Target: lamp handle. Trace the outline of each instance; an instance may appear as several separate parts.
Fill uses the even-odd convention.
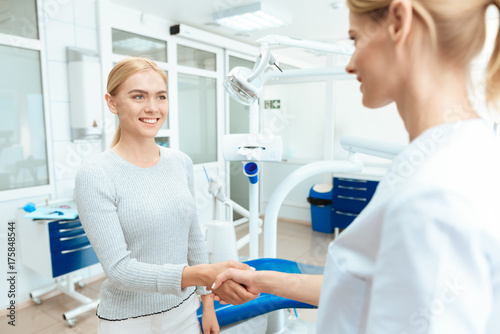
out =
[[[258,59],[260,59],[260,61],[252,73],[248,78],[248,82],[252,82],[254,80],[263,72],[268,65],[271,59],[271,56],[274,60],[274,58],[271,54],[270,50],[268,45],[261,45],[259,49],[260,49],[260,55]]]

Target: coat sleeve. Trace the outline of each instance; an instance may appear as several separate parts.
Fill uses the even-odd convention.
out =
[[[187,264],[167,264],[159,265],[141,262],[131,256],[131,252],[128,249],[117,211],[115,189],[114,185],[106,173],[100,166],[90,164],[80,170],[77,174],[75,182],[75,198],[81,222],[89,240],[109,280],[114,282],[121,290],[143,292],[157,292],[163,294],[172,294],[182,297],[187,289],[181,289],[182,271]]]
[[[472,225],[479,219],[477,208],[460,193],[446,192],[428,187],[414,188],[391,202],[384,217],[381,243],[375,266],[367,319],[367,333],[413,333],[483,333],[492,307],[491,278],[488,257],[484,252],[483,241],[489,239],[482,229]]]

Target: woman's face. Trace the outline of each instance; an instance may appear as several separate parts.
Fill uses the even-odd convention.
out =
[[[390,51],[391,47],[390,40],[387,33],[387,25],[383,21],[379,22],[375,21],[368,15],[364,15],[356,14],[351,12],[350,17],[350,27],[349,34],[350,38],[354,40],[355,46],[355,51],[349,63],[346,67],[346,71],[351,74],[356,74],[358,80],[361,84],[360,88],[363,95],[363,105],[369,108],[380,108],[394,101],[391,93],[394,93],[393,87],[395,83],[394,66],[391,66],[393,58]]]
[[[127,134],[137,137],[148,138],[154,138],[164,123],[168,113],[168,104],[166,86],[164,81],[160,74],[153,70],[144,70],[133,75],[121,84],[116,95],[107,97],[110,110],[118,116],[121,128],[122,135]],[[113,99],[110,104],[109,98]]]

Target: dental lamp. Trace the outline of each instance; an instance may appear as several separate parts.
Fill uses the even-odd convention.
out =
[[[223,84],[227,92],[237,101],[244,105],[251,106],[257,104],[263,89],[262,81],[257,77],[265,70],[268,65],[274,65],[282,72],[276,63],[276,60],[270,51],[268,47],[262,46],[260,48],[260,55],[258,58],[253,71],[245,67],[236,67],[232,70],[230,72],[224,81]]]
[[[353,51],[351,47],[346,47],[335,44],[330,44],[321,42],[298,39],[294,39],[289,37],[277,35],[269,35],[256,41],[259,47],[260,54],[253,70],[245,67],[236,67],[230,71],[223,84],[227,92],[237,101],[244,105],[251,106],[256,105],[263,89],[263,84],[259,77],[268,65],[273,65],[283,72],[276,64],[276,60],[270,51],[270,46],[280,45],[300,48],[323,52],[334,53],[344,55],[352,55]]]

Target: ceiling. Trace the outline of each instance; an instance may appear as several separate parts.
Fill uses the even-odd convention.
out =
[[[331,43],[335,41],[346,40],[348,28],[348,11],[343,1],[335,0],[262,0],[260,1],[282,12],[290,18],[291,24],[287,26],[242,34],[214,24],[212,17],[214,12],[257,2],[256,0],[142,0],[111,0],[116,4],[137,10],[150,15],[159,16],[172,22],[185,24],[249,44],[254,45],[256,40],[267,35],[274,34],[287,36],[300,39],[306,39]],[[320,67],[326,65],[326,58],[324,54],[302,50],[286,48],[282,48],[272,52],[279,61],[280,53],[288,59],[292,58],[296,60],[295,66],[312,67]]]

